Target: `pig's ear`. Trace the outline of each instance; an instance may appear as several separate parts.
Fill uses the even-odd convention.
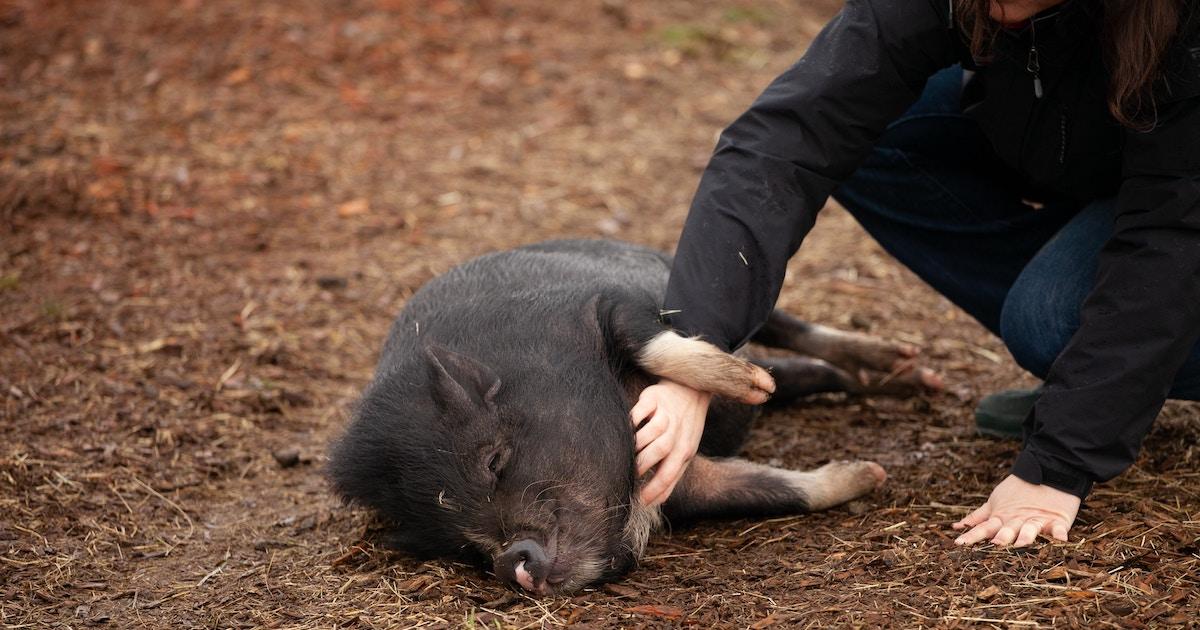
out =
[[[437,344],[431,344],[424,349],[429,364],[434,401],[446,412],[456,411],[466,414],[481,411],[495,411],[494,399],[500,387],[500,379],[489,367],[464,354],[456,352]]]

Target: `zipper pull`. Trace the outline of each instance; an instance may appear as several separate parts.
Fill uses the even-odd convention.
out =
[[[1033,75],[1033,85],[1035,98],[1040,100],[1043,96],[1044,92],[1040,76],[1040,63],[1039,54],[1036,45],[1036,19],[1030,22],[1030,33],[1031,37],[1026,70]]]
[[[1041,99],[1044,93],[1042,82],[1040,78],[1040,65],[1038,53],[1035,45],[1031,45],[1029,51],[1027,66],[1026,70],[1033,75],[1033,85],[1035,98]]]

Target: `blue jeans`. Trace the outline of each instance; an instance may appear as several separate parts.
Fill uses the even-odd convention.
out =
[[[1116,208],[1115,199],[1098,199],[1084,205],[1053,203],[1037,209],[1023,202],[1006,167],[996,159],[979,125],[961,113],[963,71],[956,65],[932,76],[916,105],[888,127],[863,165],[832,194],[892,256],[1002,339],[1019,365],[1042,379],[1079,326],[1081,305],[1094,284],[1099,252],[1112,233]],[[1200,401],[1200,349],[1197,345],[1181,369],[1169,396]]]

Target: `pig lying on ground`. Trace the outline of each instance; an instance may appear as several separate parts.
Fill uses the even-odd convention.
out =
[[[623,575],[637,563],[650,533],[666,518],[674,522],[705,518],[788,514],[828,508],[869,492],[885,479],[883,468],[872,462],[834,462],[807,473],[770,467],[735,458],[772,383],[764,367],[774,372],[776,403],[823,391],[909,393],[937,383],[931,371],[909,367],[912,349],[804,323],[777,311],[753,341],[807,355],[747,358],[728,354],[701,340],[681,337],[661,323],[658,306],[668,278],[669,258],[648,249],[608,241],[558,241],[482,256],[435,278],[413,296],[390,330],[375,376],[363,396],[348,430],[332,450],[330,473],[336,491],[349,500],[375,509],[390,528],[389,543],[417,555],[459,557],[490,566],[499,578],[537,594],[566,593]],[[715,394],[699,453],[661,511],[638,503],[633,431],[628,414],[641,390],[662,376]]]

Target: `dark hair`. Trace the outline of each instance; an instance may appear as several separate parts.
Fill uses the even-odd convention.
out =
[[[1100,45],[1111,74],[1108,95],[1108,107],[1114,118],[1127,127],[1144,130],[1153,124],[1145,119],[1148,112],[1152,120],[1155,106],[1152,93],[1153,84],[1161,76],[1164,58],[1177,33],[1185,0],[1098,0],[1101,10]],[[959,27],[969,40],[972,54],[986,59],[1000,26],[989,17],[990,0],[953,0]]]

